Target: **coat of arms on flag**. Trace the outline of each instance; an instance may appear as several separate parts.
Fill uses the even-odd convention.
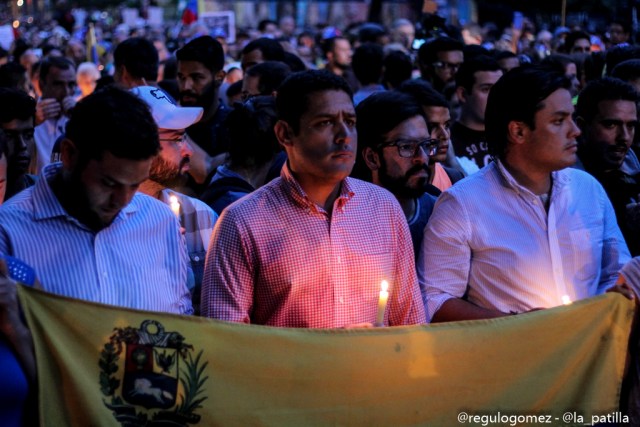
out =
[[[104,399],[105,406],[111,410],[116,420],[124,426],[143,426],[164,425],[168,422],[176,426],[185,426],[200,422],[200,415],[194,413],[208,397],[203,395],[204,384],[209,378],[203,374],[208,362],[201,362],[202,350],[193,358],[193,346],[187,343],[184,336],[177,332],[168,332],[161,323],[155,320],[144,320],[138,328],[133,327],[115,328],[108,342],[104,344],[99,363],[100,369],[100,386]]]

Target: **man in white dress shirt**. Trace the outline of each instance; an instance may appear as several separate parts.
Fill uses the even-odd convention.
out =
[[[598,182],[586,173],[568,167],[575,163],[579,130],[572,118],[573,108],[568,79],[550,70],[538,67],[517,68],[501,78],[492,88],[486,111],[486,129],[489,148],[495,160],[478,173],[458,183],[440,196],[426,229],[417,268],[422,290],[426,295],[429,317],[433,322],[497,317],[550,307],[600,294],[612,288],[633,297],[628,287],[614,285],[620,268],[631,257],[618,227],[613,209],[606,194]]]

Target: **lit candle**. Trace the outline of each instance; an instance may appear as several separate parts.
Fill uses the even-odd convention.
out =
[[[570,305],[572,302],[569,296],[567,295],[563,295],[561,298],[562,304],[565,305]]]
[[[387,281],[383,280],[380,286],[381,289],[379,295],[378,308],[376,320],[376,326],[384,326],[384,315],[389,295],[388,289],[389,285]]]
[[[172,194],[169,198],[169,204],[172,211],[176,216],[176,217],[180,218],[180,204],[178,200],[178,197]]]

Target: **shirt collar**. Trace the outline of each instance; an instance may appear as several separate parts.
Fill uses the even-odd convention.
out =
[[[523,192],[533,195],[531,191],[518,183],[514,177],[513,177],[498,158],[492,162],[502,178],[504,185],[512,189],[519,194]],[[570,179],[568,175],[561,170],[551,172],[552,182],[552,198],[562,187],[568,183]]]
[[[36,183],[33,190],[34,208],[34,219],[41,220],[58,217],[66,217],[76,221],[78,220],[68,214],[55,195],[51,187],[50,182],[62,173],[62,163],[59,162],[50,164],[44,167],[42,171],[42,177]],[[130,203],[121,210],[114,221],[126,218],[127,215],[138,210],[139,206],[136,199],[137,193]]]
[[[324,209],[316,204],[310,199],[292,174],[287,161],[281,171],[281,178],[287,193],[294,203],[305,209],[317,212],[324,212]],[[340,193],[336,201],[338,209],[342,209],[347,202],[349,200],[355,195],[350,178],[346,178],[342,182]]]

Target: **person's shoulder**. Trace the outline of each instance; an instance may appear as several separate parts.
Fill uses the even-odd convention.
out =
[[[171,218],[173,214],[167,205],[161,201],[155,198],[140,192],[137,192],[132,199],[129,205],[124,208],[125,210],[136,211],[140,211],[146,213],[152,213],[161,217],[166,217]]]
[[[281,178],[277,178],[235,201],[225,208],[224,212],[227,217],[247,218],[255,216],[263,216],[271,208],[282,204],[287,197],[282,186]]]
[[[492,162],[478,171],[468,176],[461,179],[449,188],[443,192],[443,194],[456,195],[471,194],[475,194],[479,195],[483,193],[476,193],[486,187],[488,182],[493,182],[499,178],[499,174],[496,164]]]
[[[30,217],[33,210],[33,194],[34,186],[27,188],[4,202],[0,207],[0,216],[24,216],[25,218]]]
[[[369,198],[371,197],[379,199],[391,199],[395,200],[393,194],[386,189],[380,186],[366,181],[351,177],[349,177],[344,180],[348,183],[350,189],[354,192],[355,195],[359,197],[365,197]]]

